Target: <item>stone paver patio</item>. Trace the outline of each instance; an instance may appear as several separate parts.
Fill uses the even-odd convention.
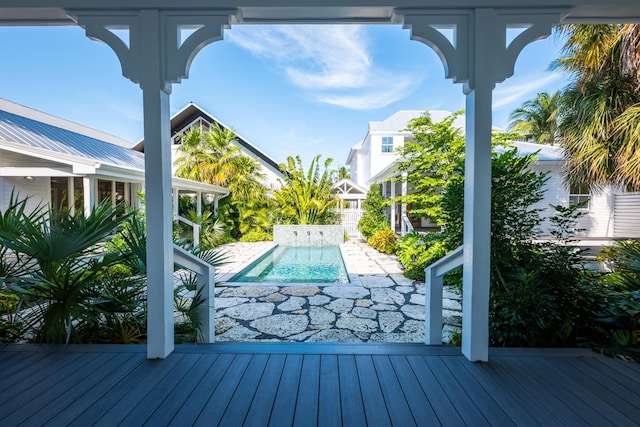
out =
[[[225,284],[216,288],[216,341],[222,341],[390,342],[424,342],[425,294],[425,285],[406,278],[402,275],[402,269],[395,256],[380,253],[360,240],[351,240],[340,246],[352,281],[350,284],[312,285],[245,285]],[[225,279],[230,271],[238,271],[274,244],[268,242],[254,243],[237,243],[225,246],[229,253],[230,262],[219,270],[221,275]],[[458,315],[459,306],[458,297],[448,292],[444,301],[446,318]],[[443,335],[448,338],[450,328],[446,329]]]

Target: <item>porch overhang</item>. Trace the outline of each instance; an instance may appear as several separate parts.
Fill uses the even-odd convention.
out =
[[[0,25],[76,25],[76,21],[65,12],[70,9],[97,10],[138,10],[143,9],[204,10],[237,9],[237,13],[231,24],[299,23],[400,23],[401,19],[395,13],[396,8],[445,9],[494,8],[529,9],[556,7],[564,7],[569,10],[564,22],[584,23],[611,22],[640,22],[640,4],[635,0],[618,0],[607,2],[599,0],[565,0],[560,3],[556,0],[395,0],[392,7],[386,0],[353,0],[346,2],[342,0],[272,0],[268,2],[261,0],[230,0],[213,2],[209,0],[111,0],[107,6],[103,0],[4,0],[1,7]]]

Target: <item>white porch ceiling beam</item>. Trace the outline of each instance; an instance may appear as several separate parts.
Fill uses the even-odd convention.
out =
[[[19,177],[30,176],[34,177],[38,176],[57,177],[69,177],[74,175],[70,167],[64,168],[35,167],[34,167],[0,167],[0,176],[9,177]]]
[[[475,8],[512,8],[565,7],[570,10],[566,22],[596,23],[601,22],[640,22],[640,3],[636,0],[441,0],[397,0],[391,3],[387,0],[227,0],[220,1],[206,0],[111,0],[107,3],[103,0],[3,0],[0,6],[0,25],[75,25],[74,19],[68,16],[65,10],[73,9],[96,10],[134,10],[147,9],[191,11],[202,10],[238,9],[241,13],[235,18],[233,23],[277,23],[281,22],[298,23],[330,22],[355,23],[390,23],[395,22],[394,8],[466,9]]]

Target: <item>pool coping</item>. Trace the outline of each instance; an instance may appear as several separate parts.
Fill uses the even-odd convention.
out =
[[[345,269],[349,278],[349,283],[290,282],[230,282],[230,280],[269,251],[273,250],[278,244],[274,242],[264,247],[263,250],[259,251],[245,262],[238,265],[233,271],[227,272],[216,278],[216,286],[269,286],[267,287],[276,286],[280,287],[297,286],[317,286],[321,287],[330,286],[336,286],[347,287],[351,286],[362,287],[362,283],[358,274],[353,273],[349,271],[348,264],[345,260],[344,243],[338,244]]]

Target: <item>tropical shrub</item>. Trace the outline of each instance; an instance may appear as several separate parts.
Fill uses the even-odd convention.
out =
[[[284,175],[284,180],[280,180],[281,187],[273,192],[278,208],[281,222],[288,224],[310,225],[323,224],[331,224],[336,222],[337,216],[335,209],[339,200],[333,192],[334,172],[329,168],[333,160],[330,158],[324,161],[324,171],[320,171],[320,155],[316,155],[313,159],[307,171],[305,171],[300,156],[293,157],[289,156],[286,164],[281,164],[280,168]]]
[[[273,241],[273,234],[260,231],[251,231],[241,236],[240,241],[243,242],[248,242],[269,241]]]
[[[420,234],[413,232],[405,235],[400,241],[396,250],[400,262],[405,268],[403,274],[409,279],[424,281],[425,277],[424,268],[446,255],[451,250],[447,247],[445,236],[439,233],[434,233]]]
[[[389,228],[379,230],[375,231],[373,235],[367,240],[368,245],[372,246],[372,247],[380,252],[389,254],[394,252],[396,248],[396,234]]]
[[[614,272],[604,276],[603,280],[605,284],[611,287],[608,303],[598,317],[599,335],[597,339],[591,340],[586,344],[611,355],[629,357],[640,360],[640,240],[632,240],[628,241],[618,241],[614,246],[604,249],[599,255],[599,260],[614,265]]]
[[[68,212],[46,212],[41,207],[30,213],[25,210],[26,200],[17,200],[12,196],[8,209],[0,214],[0,273],[0,306],[3,316],[0,325],[3,340],[32,340],[49,343],[88,342],[133,343],[146,341],[146,238],[144,217],[136,211],[125,212],[123,205],[113,206],[110,201],[100,204],[85,218],[81,212],[73,215]],[[215,252],[194,248],[194,254],[215,266],[225,258]],[[190,301],[198,303],[197,294]],[[28,306],[29,310],[21,310],[23,304]]]
[[[358,228],[362,235],[368,240],[375,232],[386,228],[390,228],[389,224],[386,220],[386,214],[385,209],[386,203],[381,194],[381,189],[379,184],[371,184],[366,196],[362,204],[363,214],[358,223]]]
[[[422,116],[409,121],[407,130],[411,132],[412,137],[398,150],[399,156],[397,171],[407,173],[407,181],[414,190],[409,194],[396,199],[412,206],[411,212],[414,216],[429,218],[439,224],[442,218],[442,208],[440,202],[442,195],[442,189],[447,183],[463,159],[465,142],[463,133],[453,125],[454,121],[462,112],[460,111],[449,115],[437,123],[432,120],[428,112]]]

